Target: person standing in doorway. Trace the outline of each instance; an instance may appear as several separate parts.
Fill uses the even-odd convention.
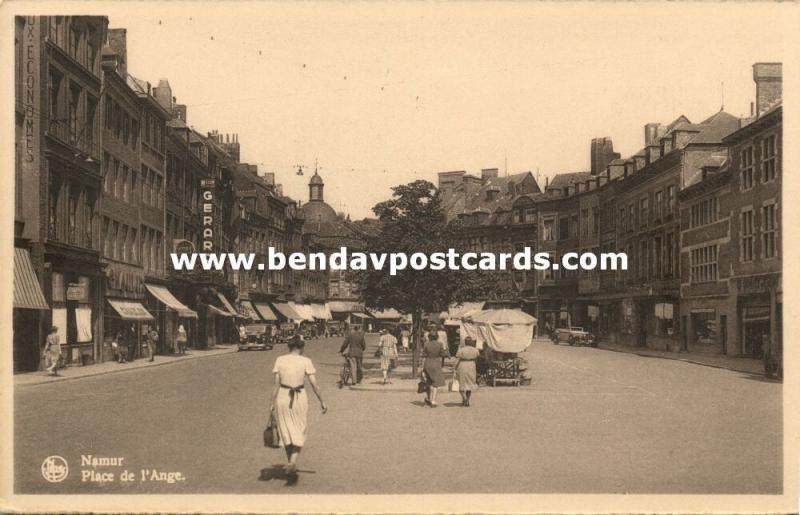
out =
[[[350,360],[351,370],[354,375],[355,380],[355,384],[360,384],[363,378],[363,355],[366,345],[364,335],[359,329],[359,325],[355,325],[353,330],[347,330],[344,341],[340,349],[339,353],[345,356]]]
[[[60,340],[59,339],[57,326],[52,326],[46,339],[44,351],[48,373],[53,376],[58,376],[58,367],[61,354]]]

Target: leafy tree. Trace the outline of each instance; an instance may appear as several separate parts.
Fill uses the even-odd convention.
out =
[[[369,270],[357,272],[356,279],[363,301],[368,305],[380,308],[393,308],[412,315],[414,349],[413,360],[413,372],[416,377],[419,354],[421,346],[423,317],[427,313],[438,313],[447,309],[451,304],[495,296],[498,282],[493,273],[479,271],[453,270],[431,270],[430,266],[422,270],[415,270],[408,265],[405,270],[400,270],[393,277],[388,270]],[[448,223],[437,189],[429,181],[419,180],[411,183],[394,187],[392,198],[374,206],[373,211],[381,222],[380,232],[367,240],[366,251],[376,253],[404,253],[408,257],[418,252],[429,256],[436,252],[446,252],[451,248],[462,254],[465,250],[458,224]]]

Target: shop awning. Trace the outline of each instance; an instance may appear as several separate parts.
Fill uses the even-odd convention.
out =
[[[265,303],[255,303],[255,307],[258,312],[263,319],[267,321],[276,321],[278,320],[275,314],[269,305]]]
[[[296,303],[290,301],[288,304],[296,313],[298,313],[303,321],[314,321],[313,313],[309,305]]]
[[[232,305],[222,293],[217,292],[217,295],[225,310],[232,316],[239,317],[240,315],[233,307]]]
[[[293,321],[297,321],[302,320],[302,317],[291,308],[288,304],[284,303],[276,303],[278,302],[272,304],[278,312],[284,317],[289,320]]]
[[[197,313],[186,306],[173,296],[173,295],[166,287],[157,285],[145,284],[145,286],[152,295],[169,309],[177,312],[180,317],[191,318],[198,318]]]
[[[365,313],[355,312],[351,314],[351,315],[358,318],[369,319],[374,318],[369,315]]]
[[[246,317],[252,320],[257,321],[261,321],[261,318],[251,302],[246,300],[242,300],[241,305]]]
[[[399,320],[403,315],[396,310],[392,308],[388,308],[383,310],[375,309],[368,309],[368,313],[374,317],[378,319],[385,320]]]
[[[312,313],[315,319],[322,320],[328,320],[332,319],[332,315],[329,309],[327,304],[312,303],[311,305]]]
[[[112,307],[120,316],[123,320],[154,320],[152,314],[147,311],[142,304],[136,301],[117,299],[107,299],[108,302]]]
[[[328,304],[330,312],[364,312],[365,310],[363,304],[353,301],[330,301]]]
[[[228,312],[217,307],[213,305],[210,304],[206,307],[208,307],[208,313],[217,316],[231,317],[232,315]]]
[[[28,309],[49,310],[50,308],[45,299],[32,264],[28,249],[19,248],[15,248],[14,261],[14,288],[13,308]]]

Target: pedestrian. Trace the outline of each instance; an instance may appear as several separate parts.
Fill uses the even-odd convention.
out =
[[[154,362],[157,346],[159,340],[159,336],[157,331],[155,327],[148,327],[146,333],[148,352],[150,362]]]
[[[126,336],[126,339],[128,358],[130,361],[134,361],[138,357],[137,348],[137,338],[135,326],[132,323],[130,326],[130,330]]]
[[[115,340],[112,343],[112,347],[116,349],[118,363],[122,364],[127,362],[128,352],[128,347],[126,343],[125,334],[123,330],[119,330],[116,334]]]
[[[393,335],[389,333],[387,329],[382,329],[379,341],[379,346],[381,362],[381,368],[383,376],[383,384],[391,383],[390,378],[390,374],[392,369],[392,365],[398,357],[397,348],[397,339]]]
[[[185,352],[187,341],[187,334],[185,329],[183,325],[179,324],[177,331],[176,343],[177,347],[177,353],[182,356]]]
[[[442,325],[436,325],[435,328],[437,335],[437,340],[440,342],[444,352],[441,362],[443,368],[445,363],[445,358],[450,356],[449,346],[448,341],[448,336]]]
[[[344,341],[340,349],[339,353],[343,355],[349,359],[351,366],[351,370],[354,375],[355,380],[355,384],[360,384],[363,378],[363,355],[366,345],[364,335],[360,330],[360,326],[355,325],[353,330],[347,330]]]
[[[401,341],[402,347],[404,352],[408,352],[410,343],[410,332],[406,326],[403,326],[401,333]]]
[[[290,484],[297,483],[297,459],[306,441],[307,427],[308,399],[304,389],[306,376],[319,401],[323,414],[327,412],[327,406],[322,397],[321,390],[316,380],[316,371],[312,361],[303,355],[304,341],[297,335],[288,343],[289,353],[277,358],[273,369],[274,381],[270,412],[274,414],[281,442],[287,457],[287,476]]]
[[[465,408],[470,406],[470,399],[472,391],[477,388],[476,360],[480,354],[476,347],[476,341],[470,337],[465,337],[464,346],[456,352],[456,362],[454,366],[454,378],[458,381],[459,389],[462,399],[462,404]]]
[[[53,376],[58,376],[58,371],[59,361],[61,357],[61,353],[60,340],[58,334],[58,329],[56,326],[52,326],[46,338],[44,352],[46,361],[46,365],[48,373]]]
[[[239,340],[240,343],[246,343],[247,341],[247,332],[244,324],[240,324],[238,328]]]
[[[438,340],[438,334],[434,331],[429,332],[429,340],[425,345],[423,351],[424,361],[423,370],[428,386],[426,396],[425,403],[432,407],[437,407],[436,399],[438,388],[445,386],[445,383],[442,368],[443,357],[446,357],[446,351],[442,348],[441,344]]]

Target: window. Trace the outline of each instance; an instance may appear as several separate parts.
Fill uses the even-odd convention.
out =
[[[749,146],[741,150],[740,155],[741,181],[741,189],[746,190],[751,189],[754,185],[754,168],[753,147]]]
[[[129,115],[126,111],[122,111],[122,139],[123,143],[127,145],[129,140],[130,130],[130,119]]]
[[[60,45],[63,41],[63,28],[64,16],[56,16],[50,18],[49,31],[49,37],[52,42]]]
[[[524,218],[524,210],[520,208],[514,210],[514,222],[517,223],[522,223]]]
[[[129,234],[128,227],[124,225],[121,225],[120,228],[119,240],[120,254],[119,258],[124,261],[128,261],[129,249]]]
[[[131,121],[131,141],[132,147],[135,151],[138,147],[139,139],[139,122],[133,118]]]
[[[150,205],[151,193],[150,182],[148,169],[142,164],[142,203]]]
[[[111,160],[110,156],[106,151],[103,154],[103,189],[104,193],[109,194],[112,192],[113,176],[112,177]]]
[[[75,26],[71,26],[69,32],[69,54],[77,60],[79,59],[80,39],[80,33]]]
[[[94,73],[96,70],[98,48],[96,44],[96,31],[90,28],[88,32],[86,37],[87,45],[87,68]]]
[[[579,217],[577,213],[571,216],[572,223],[571,234],[572,237],[577,238],[579,235]]]
[[[635,207],[633,203],[631,203],[628,207],[628,216],[627,214],[628,221],[628,225],[627,229],[632,232],[634,230],[635,226]]]
[[[543,241],[554,241],[554,219],[545,219],[543,222],[543,238],[542,236]]]
[[[125,201],[129,201],[129,170],[127,165],[122,164],[122,174],[120,178],[120,189],[119,194],[120,198]]]
[[[761,143],[761,156],[762,178],[762,182],[768,182],[774,180],[776,175],[776,137],[774,134],[763,139]]]
[[[595,207],[592,210],[592,235],[596,236],[599,232],[599,208]]]
[[[646,196],[641,198],[639,204],[639,217],[640,227],[647,227],[648,223],[648,197]]]
[[[667,212],[664,216],[665,220],[671,220],[674,215],[676,208],[676,188],[673,184],[667,188],[666,200],[667,204]]]
[[[107,217],[103,217],[103,225],[102,229],[103,241],[103,247],[102,251],[104,256],[111,257],[111,253],[113,236],[111,232],[112,227],[113,227],[110,221]]]
[[[639,272],[640,278],[646,280],[648,277],[648,262],[650,261],[648,258],[648,241],[643,239],[640,243],[639,262]]]
[[[666,236],[665,241],[663,273],[665,278],[669,278],[673,277],[674,269],[674,249],[675,241],[674,234],[670,232]]]
[[[81,88],[75,84],[70,84],[69,91],[69,106],[68,119],[70,135],[70,142],[76,145],[78,137],[78,122],[80,106]]]
[[[775,204],[764,205],[762,209],[762,246],[765,259],[766,258],[772,258],[776,256],[776,229],[777,225]]]
[[[138,180],[138,175],[136,169],[130,168],[130,178],[131,184],[130,193],[130,197],[129,201],[134,204],[138,203],[139,199],[138,188],[139,185]]]
[[[85,149],[91,154],[94,150],[95,132],[96,128],[95,123],[98,102],[97,99],[87,94],[87,100],[85,118],[85,124],[83,130],[83,141],[85,145]]]
[[[718,201],[717,197],[710,197],[712,198],[705,199],[691,206],[690,213],[690,227],[693,228],[716,222],[718,218]]]
[[[111,221],[111,242],[112,240],[110,256],[113,259],[118,259],[119,255],[119,224],[115,221]]]
[[[717,245],[711,245],[691,250],[690,255],[690,277],[692,283],[699,283],[716,281],[718,277],[718,270],[717,259],[718,249]]]
[[[547,281],[555,279],[554,271],[552,267],[548,267],[543,271],[543,280]],[[556,263],[556,257],[555,253],[551,252],[547,254],[549,254],[549,263]]]
[[[588,237],[589,231],[589,209],[582,209],[581,214],[581,237]]]
[[[60,96],[61,88],[63,80],[63,75],[51,67],[49,81],[49,105],[50,123],[58,123],[61,113],[60,105],[61,107]]]
[[[663,258],[663,254],[662,239],[660,236],[654,238],[654,246],[653,253],[654,253],[652,261],[654,269],[654,273],[653,275],[655,279],[660,279],[663,274],[662,270]]]
[[[659,222],[661,219],[663,207],[663,192],[664,191],[660,190],[655,193],[654,197],[653,214],[654,222]]]
[[[536,221],[536,212],[535,208],[526,208],[524,211],[524,221],[527,223],[532,223]]]
[[[754,256],[754,213],[752,209],[750,209],[741,213],[741,228],[740,257],[741,261],[746,262],[752,261]]]
[[[559,219],[559,240],[564,240],[569,238],[569,217],[563,217]]]
[[[620,208],[619,211],[619,219],[620,233],[625,233],[627,228],[626,212],[626,208]]]

